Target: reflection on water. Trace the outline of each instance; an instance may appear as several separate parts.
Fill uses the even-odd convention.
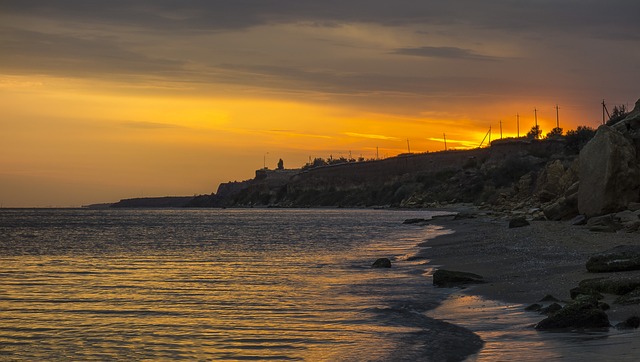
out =
[[[612,328],[609,332],[594,331],[590,332],[566,332],[558,333],[537,331],[532,327],[544,317],[534,312],[526,312],[523,305],[498,302],[462,294],[454,294],[442,305],[428,313],[450,322],[470,329],[479,335],[485,342],[484,348],[476,355],[470,357],[467,361],[537,361],[548,360],[585,361],[637,361],[640,357],[640,345],[634,342],[640,333],[632,330],[618,331]]]
[[[367,211],[300,211],[184,210],[172,211],[0,210],[0,360],[160,360],[165,359],[216,360],[380,360],[397,347],[397,336],[417,329],[406,325],[382,323],[371,310],[387,307],[388,300],[408,298],[427,281],[414,271],[418,262],[398,261],[392,271],[369,269],[370,262],[379,256],[402,257],[427,236],[431,229],[408,229],[401,227],[401,220],[411,217],[424,217],[424,213]]]

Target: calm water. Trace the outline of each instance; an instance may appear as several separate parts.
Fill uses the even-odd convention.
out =
[[[425,261],[407,258],[416,250],[416,244],[443,231],[433,227],[419,228],[400,225],[405,218],[429,216],[427,212],[362,210],[0,210],[0,359],[5,360],[310,360],[418,360],[429,346],[424,337],[428,329],[449,330],[422,314],[445,296],[431,287],[423,274]],[[393,269],[370,269],[371,262],[379,257],[390,257],[394,262]],[[435,342],[463,332],[453,328],[450,333],[428,338]]]

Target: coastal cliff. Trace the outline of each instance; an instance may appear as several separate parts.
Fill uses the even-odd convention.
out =
[[[301,170],[260,170],[255,179],[237,183],[221,184],[216,195],[222,195],[219,206],[233,206],[250,207],[254,206],[299,207],[432,207],[444,203],[467,202],[479,204],[498,204],[514,191],[522,201],[534,194],[537,178],[550,160],[559,160],[568,168],[578,155],[567,150],[565,138],[541,139],[510,139],[495,141],[490,147],[468,150],[413,154],[406,154],[382,160],[359,162],[349,162]],[[526,186],[522,181],[522,177],[533,180]]]
[[[241,182],[221,184],[216,195],[215,206],[230,207],[386,207],[420,208],[437,207],[444,204],[464,202],[489,207],[494,211],[529,215],[532,219],[568,220],[580,214],[590,217],[624,210],[640,200],[640,99],[633,110],[614,122],[599,127],[597,131],[588,127],[579,127],[563,136],[558,134],[548,136],[544,139],[518,138],[495,140],[487,148],[401,155],[385,159],[334,164],[300,170],[258,170],[254,179]]]

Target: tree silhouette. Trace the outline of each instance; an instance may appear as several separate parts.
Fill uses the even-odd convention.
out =
[[[542,131],[538,125],[534,125],[531,129],[526,135],[527,138],[532,139],[539,139],[541,134],[542,134]]]
[[[283,160],[280,158],[277,165],[277,169],[280,170],[284,170],[284,167]]]
[[[555,127],[548,133],[547,133],[546,137],[547,139],[554,138],[558,136],[562,136],[563,130],[563,129],[559,127]]]

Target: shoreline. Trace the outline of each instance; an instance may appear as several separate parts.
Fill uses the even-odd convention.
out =
[[[487,317],[495,324],[492,328],[510,328],[501,320],[508,320],[521,325],[513,333],[541,339],[561,349],[567,346],[557,346],[558,335],[571,336],[573,332],[555,333],[534,331],[533,325],[546,317],[536,312],[524,312],[525,307],[539,301],[548,294],[562,301],[570,300],[569,290],[577,286],[581,280],[611,275],[620,273],[588,273],[585,264],[591,255],[620,245],[640,245],[640,240],[635,233],[594,233],[584,227],[571,225],[567,222],[543,221],[532,221],[530,226],[508,229],[509,218],[485,215],[475,210],[476,218],[455,220],[438,219],[429,223],[454,231],[420,243],[418,256],[427,260],[432,272],[440,268],[474,273],[483,276],[486,283],[471,285],[462,289],[454,289],[450,297],[428,315],[448,321],[478,333],[485,339],[480,330],[488,325],[480,326],[475,319]],[[634,356],[629,359],[640,358],[640,350],[635,350],[631,336],[635,336],[639,330],[626,331],[621,338],[620,332],[612,328],[599,337],[616,336],[616,354],[623,356]],[[606,295],[604,301],[612,307],[606,312],[612,325],[634,315],[640,315],[640,305],[623,306],[612,302],[616,296]],[[495,353],[496,346],[485,346],[479,353],[468,358],[473,361],[488,348],[494,348],[490,353]],[[623,272],[627,275],[640,276],[640,271]],[[592,347],[603,349],[596,342]],[[569,348],[569,353],[576,352]],[[506,345],[498,347],[510,348]]]

